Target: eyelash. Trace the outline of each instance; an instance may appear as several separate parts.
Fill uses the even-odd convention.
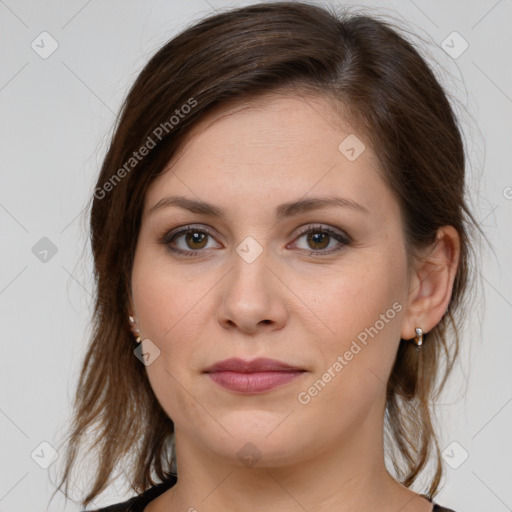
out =
[[[214,238],[213,234],[210,229],[206,226],[199,228],[192,225],[189,225],[175,231],[166,232],[158,238],[158,243],[166,246],[171,252],[189,257],[198,257],[203,250],[187,251],[171,247],[171,242],[181,235],[193,232],[197,232],[206,234],[210,237]],[[309,226],[298,233],[294,241],[309,233],[322,233],[327,234],[340,242],[341,246],[335,249],[311,251],[307,252],[309,256],[324,256],[339,252],[346,246],[351,244],[351,240],[349,236],[319,225]]]

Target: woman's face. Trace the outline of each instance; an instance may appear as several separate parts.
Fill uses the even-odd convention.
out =
[[[408,276],[399,204],[380,175],[378,160],[361,134],[335,121],[333,108],[325,100],[295,96],[269,96],[260,101],[238,104],[230,110],[216,111],[194,128],[184,152],[153,182],[147,193],[132,275],[132,305],[149,359],[146,370],[156,396],[175,426],[179,460],[180,443],[235,464],[283,465],[307,459],[350,440],[371,443],[380,441],[387,383],[405,323]],[[248,361],[269,357],[296,369],[248,373],[237,371],[206,372],[213,364],[232,358]],[[186,201],[209,204],[219,215],[214,215],[206,206],[186,208]],[[170,196],[183,198],[181,205],[160,202]],[[190,233],[174,234],[188,225],[194,226]],[[338,198],[340,202],[320,205],[326,199]]]

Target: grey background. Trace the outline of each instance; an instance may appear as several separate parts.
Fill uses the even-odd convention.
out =
[[[89,318],[92,302],[92,274],[85,211],[117,112],[126,91],[150,56],[188,23],[221,8],[255,3],[213,0],[171,1],[32,1],[0,0],[0,94],[1,186],[0,190],[1,256],[0,296],[2,356],[0,360],[0,511],[64,510],[64,501],[60,492],[47,509],[58,462],[45,469],[40,466],[52,451],[43,441],[56,448],[60,446],[89,332]],[[440,405],[442,433],[441,446],[448,464],[444,486],[436,501],[460,512],[512,510],[511,468],[512,383],[509,371],[512,349],[509,326],[512,315],[512,273],[509,265],[512,253],[512,133],[511,0],[433,2],[402,0],[391,2],[357,2],[371,13],[392,15],[428,42],[426,48],[438,64],[432,63],[458,104],[472,162],[468,181],[475,213],[493,246],[494,252],[484,248],[479,276],[483,287],[462,339],[462,356]],[[31,46],[33,41],[48,50],[51,40],[41,43],[41,33],[46,30],[58,44],[56,52],[43,59]],[[117,484],[95,502],[98,507],[126,498],[121,484]],[[443,41],[458,53],[466,40],[469,47],[454,59],[443,50]],[[84,471],[78,487],[91,477]],[[65,510],[80,510],[70,502]]]

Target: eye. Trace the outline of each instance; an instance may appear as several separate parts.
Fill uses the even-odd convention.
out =
[[[305,241],[308,246],[303,250],[314,249],[308,251],[310,255],[319,256],[330,254],[340,251],[345,246],[350,244],[350,238],[342,232],[335,231],[329,228],[318,225],[316,226],[310,226],[300,231],[299,235],[295,240],[305,238]],[[335,241],[337,241],[338,245],[332,245],[330,244]]]
[[[176,231],[164,234],[158,241],[160,243],[167,246],[171,252],[188,256],[197,256],[201,249],[212,248],[207,246],[208,238],[213,238],[211,231],[205,227],[198,228],[193,226],[187,226]]]
[[[207,226],[197,227],[188,225],[175,231],[167,232],[158,239],[158,243],[165,245],[173,253],[191,257],[200,256],[203,249],[208,249],[215,248],[215,245],[208,247],[209,238],[213,238],[213,234]],[[301,249],[308,251],[308,255],[319,256],[338,252],[352,241],[348,235],[320,225],[309,226],[299,232],[299,236],[295,238],[294,242],[304,238],[310,249],[306,248]],[[334,241],[338,241],[337,245],[331,246]]]

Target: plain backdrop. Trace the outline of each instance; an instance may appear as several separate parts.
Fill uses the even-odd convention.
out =
[[[1,233],[0,298],[2,355],[0,359],[0,512],[53,511],[65,509],[61,493],[49,504],[57,462],[45,467],[52,460],[52,449],[61,443],[88,336],[92,296],[92,272],[86,210],[117,112],[129,86],[152,54],[186,25],[217,10],[254,3],[217,0],[163,1],[89,0],[55,1],[0,0],[0,121],[1,161],[0,215]],[[459,512],[512,511],[512,427],[512,346],[510,328],[512,313],[512,174],[509,166],[512,161],[512,5],[510,0],[448,1],[398,0],[357,3],[370,13],[391,15],[425,40],[425,47],[437,72],[455,100],[467,139],[470,161],[468,185],[474,210],[494,250],[484,247],[479,277],[483,287],[462,339],[462,354],[440,406],[442,433],[441,446],[447,465],[444,486],[436,501]],[[104,494],[95,504],[103,506],[130,497],[119,487]],[[66,510],[81,510],[70,502]]]

